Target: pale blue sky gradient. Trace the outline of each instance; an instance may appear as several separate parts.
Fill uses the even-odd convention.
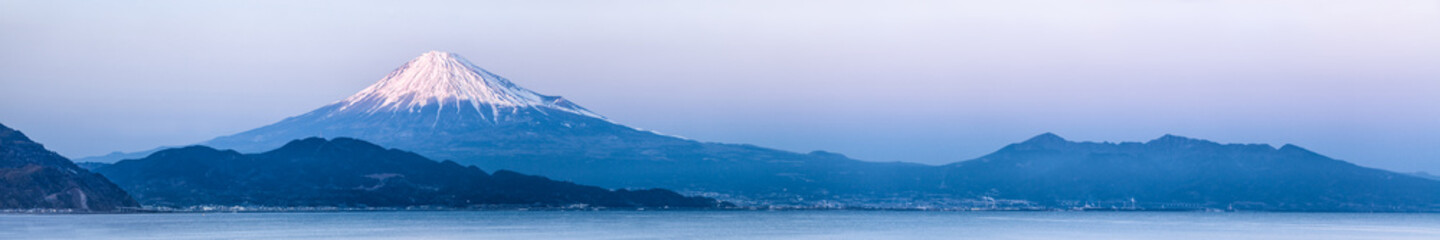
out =
[[[0,1],[0,120],[67,156],[76,157],[194,143],[272,123],[346,97],[377,80],[407,60],[427,50],[451,51],[537,92],[563,96],[621,123],[701,140],[753,144],[795,151],[828,150],[864,160],[945,163],[973,158],[1040,133],[1053,132],[1077,141],[1145,141],[1168,133],[1224,142],[1294,144],[1340,159],[1391,170],[1440,172],[1440,1],[1303,1],[1288,1],[556,1],[444,2],[440,1],[226,2],[190,1]]]

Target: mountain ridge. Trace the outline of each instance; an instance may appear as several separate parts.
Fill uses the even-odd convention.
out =
[[[233,150],[222,150],[199,145],[163,150],[141,159],[126,160],[107,166],[99,166],[96,170],[131,192],[145,205],[163,207],[183,207],[207,205],[277,207],[395,207],[438,206],[456,208],[483,208],[493,206],[543,207],[564,207],[579,204],[594,207],[628,208],[641,207],[711,208],[728,206],[709,198],[687,197],[662,189],[612,190],[566,182],[504,170],[487,173],[474,166],[463,166],[452,161],[435,161],[411,152],[381,146],[351,138],[308,138],[294,140],[279,148],[261,153],[243,154]]]
[[[1135,200],[1153,207],[1172,207],[1293,211],[1440,211],[1440,182],[1388,171],[1360,166],[1328,157],[1291,144],[1276,148],[1267,144],[1226,144],[1171,135],[1144,142],[1097,143],[1093,142],[1023,142],[1009,145],[997,151],[975,159],[945,165],[947,184],[956,188],[959,194],[1009,199],[1022,199],[1048,205],[1066,206],[1083,203],[1135,204]]]
[[[21,132],[0,124],[0,209],[60,209],[87,212],[98,212],[119,211],[139,207],[138,203],[129,195],[107,179],[82,168],[60,155],[31,140]]]

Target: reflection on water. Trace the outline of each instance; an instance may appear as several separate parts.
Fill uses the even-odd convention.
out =
[[[0,215],[0,239],[427,239],[1306,239],[1440,239],[1440,214],[1292,213],[1079,212],[919,212],[897,211],[668,211],[540,212],[508,211],[476,211],[472,212],[390,212],[143,214],[83,215]]]

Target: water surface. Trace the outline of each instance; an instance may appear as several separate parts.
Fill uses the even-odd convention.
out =
[[[0,214],[0,239],[1207,239],[1440,239],[1440,214],[1340,213],[1214,213],[1192,212],[925,212],[903,211],[463,211],[443,212],[339,212],[271,213],[69,214],[56,215]]]

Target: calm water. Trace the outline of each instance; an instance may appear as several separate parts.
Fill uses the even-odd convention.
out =
[[[12,214],[0,215],[0,239],[1208,239],[1440,239],[1440,214],[1268,213],[1078,212],[910,212],[888,211],[655,211],[556,212],[480,211],[476,212],[385,212],[148,214],[82,215],[38,215]]]

